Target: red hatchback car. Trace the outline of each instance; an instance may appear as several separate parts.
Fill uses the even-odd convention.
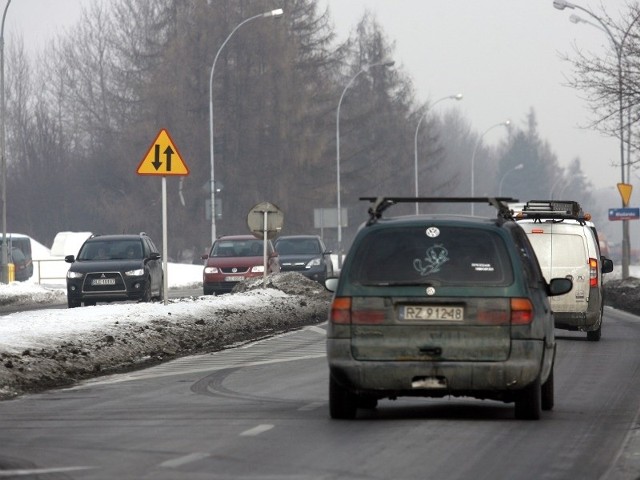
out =
[[[209,254],[201,256],[205,263],[203,273],[203,291],[205,295],[229,293],[238,282],[249,278],[262,277],[264,273],[263,250],[263,240],[257,238],[252,235],[220,236],[213,244]],[[270,239],[267,244],[267,274],[281,272],[277,254]]]

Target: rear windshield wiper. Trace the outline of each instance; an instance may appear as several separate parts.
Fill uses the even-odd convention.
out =
[[[442,283],[439,281],[427,280],[429,281],[411,280],[406,280],[404,281],[392,281],[370,282],[361,282],[361,285],[366,286],[424,286],[440,286]]]

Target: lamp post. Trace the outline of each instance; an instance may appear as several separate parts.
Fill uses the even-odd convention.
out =
[[[2,283],[9,283],[8,263],[7,230],[7,211],[6,204],[7,200],[6,189],[6,183],[7,165],[5,151],[5,128],[6,110],[5,99],[4,76],[4,29],[6,16],[11,0],[7,0],[2,18],[2,22],[0,30],[0,109],[1,122],[0,129],[0,148],[2,175],[1,174],[2,188],[2,234],[3,232],[1,251]]]
[[[230,33],[219,48],[213,62],[210,73],[209,97],[210,143],[210,193],[211,231],[211,239],[212,245],[216,238],[215,207],[215,187],[214,164],[214,132],[213,109],[213,76],[215,67],[220,54],[224,47],[236,31],[245,24],[258,18],[273,17],[277,18],[283,15],[283,9],[274,9],[248,18],[239,23]]]
[[[461,100],[464,96],[460,94],[446,96],[439,99],[434,102],[429,108],[420,118],[417,125],[415,133],[414,142],[414,167],[415,189],[415,193],[416,199],[419,195],[418,180],[418,134],[420,126],[422,122],[426,117],[428,112],[440,102],[444,100],[450,99],[455,100]],[[416,202],[415,209],[417,215],[419,212],[419,204],[420,203]]]
[[[566,181],[565,180],[563,176],[560,176],[553,184],[550,190],[550,194],[549,195],[551,200],[555,199],[554,198],[554,194],[556,187],[557,186],[562,182]]]
[[[342,233],[341,198],[340,173],[340,114],[341,104],[347,91],[360,75],[369,71],[373,67],[381,66],[388,67],[393,66],[395,62],[386,60],[379,62],[365,65],[352,77],[343,90],[338,103],[336,117],[336,158],[337,180],[336,188],[337,190],[337,241],[338,267],[340,268],[342,264]]]
[[[521,163],[509,170],[503,175],[501,180],[499,184],[499,195],[501,198],[502,194],[502,189],[503,183],[505,179],[510,173],[518,170],[522,170],[524,166],[525,165]]]
[[[598,16],[589,10],[576,4],[563,0],[553,0],[553,7],[559,10],[570,9],[577,9],[582,11],[597,21],[610,39],[615,51],[617,59],[618,101],[619,132],[620,146],[621,183],[625,184],[624,127],[623,79],[623,73],[622,62],[624,42],[628,38],[631,28],[636,22],[640,16],[636,16],[630,24],[627,30],[619,42],[615,37],[606,23]],[[630,249],[630,240],[629,225],[627,220],[622,220],[622,277],[626,279],[629,275]],[[625,202],[623,198],[621,206],[626,207]]]
[[[472,154],[471,163],[471,197],[475,197],[475,157],[478,149],[483,137],[491,130],[497,127],[502,126],[508,127],[510,124],[510,119],[502,122],[495,124],[486,129],[480,136],[477,141]],[[471,202],[471,215],[474,215],[474,202]]]

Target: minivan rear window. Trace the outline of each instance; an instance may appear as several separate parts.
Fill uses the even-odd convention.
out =
[[[513,282],[512,266],[504,241],[497,233],[482,229],[468,227],[428,226],[421,227],[409,227],[378,230],[367,235],[350,254],[352,267],[349,273],[350,281],[367,285],[408,284],[461,285],[459,286],[484,285],[506,286]]]

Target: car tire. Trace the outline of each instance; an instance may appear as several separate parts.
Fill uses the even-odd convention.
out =
[[[554,369],[553,364],[547,380],[547,381],[542,384],[541,391],[541,408],[545,411],[549,411],[553,409],[554,405]]]
[[[357,407],[359,408],[372,410],[377,408],[378,403],[378,399],[374,397],[368,396],[359,396],[361,397],[357,397]]]
[[[357,397],[353,394],[338,384],[331,375],[329,383],[329,407],[331,419],[354,419],[357,412]]]
[[[68,308],[76,308],[81,306],[81,301],[77,300],[68,299]]]
[[[603,310],[601,310],[600,315],[600,319],[598,327],[596,330],[590,331],[587,332],[587,340],[592,342],[599,341],[601,338],[602,326],[603,314]]]
[[[538,376],[535,381],[517,393],[515,404],[515,418],[523,420],[537,420],[541,418],[542,391],[540,377]]]
[[[211,288],[203,287],[203,294],[206,295],[213,295],[214,293],[213,289]]]
[[[159,287],[158,294],[155,298],[156,301],[161,302],[163,301],[164,297],[164,278],[162,277],[160,281],[160,285]]]
[[[146,280],[143,294],[140,300],[140,302],[144,303],[148,303],[151,302],[152,297],[151,296],[151,279],[148,277]]]

